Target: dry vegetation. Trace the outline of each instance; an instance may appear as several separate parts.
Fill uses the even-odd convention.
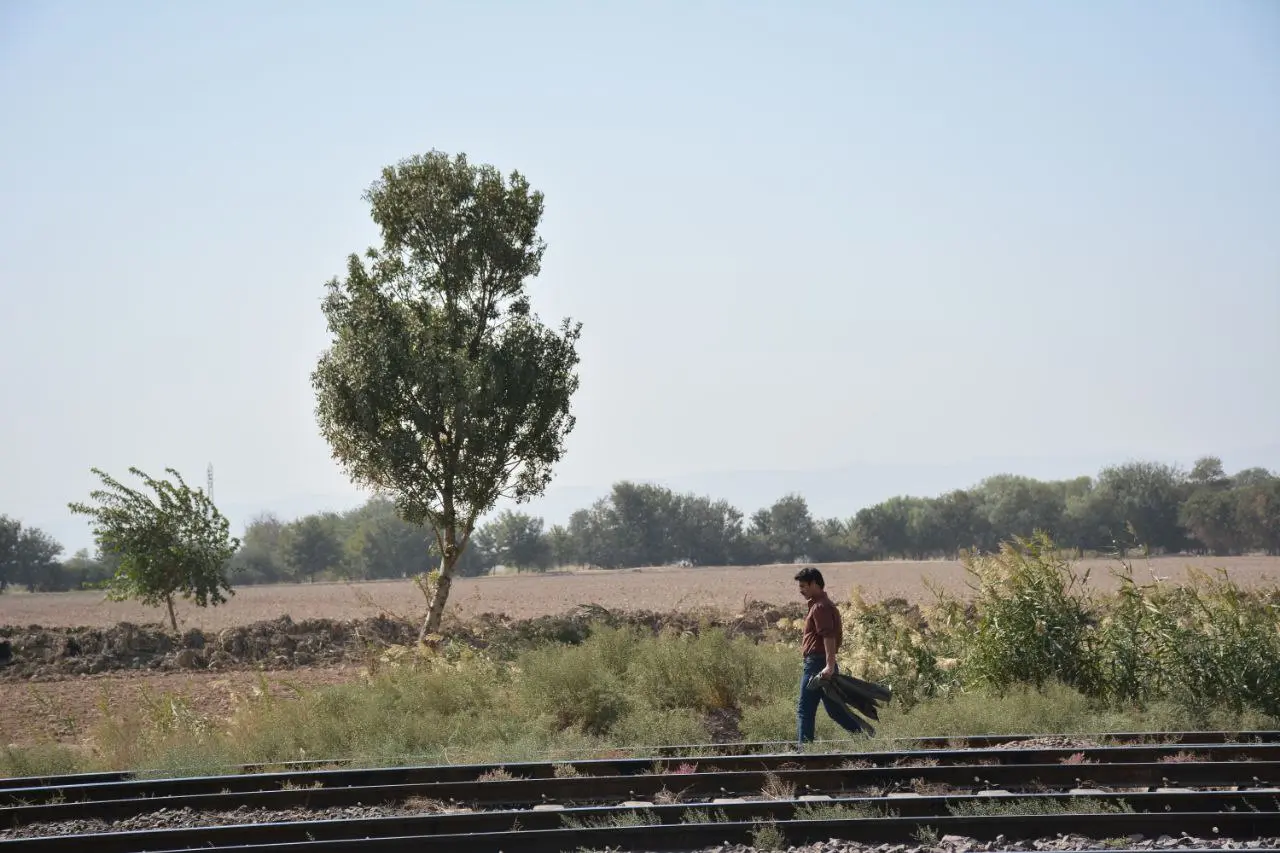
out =
[[[580,604],[595,603],[611,609],[664,611],[708,607],[736,609],[747,599],[781,603],[797,601],[791,566],[757,566],[753,567],[653,568],[459,579],[454,586],[449,609],[460,619],[491,611],[519,619],[566,612]],[[205,610],[180,604],[178,617],[183,628],[220,629],[289,615],[295,620],[314,618],[350,619],[382,612],[404,614],[421,609],[421,596],[411,581],[399,581],[241,587],[227,604]],[[958,561],[887,561],[822,565],[828,584],[842,593],[856,583],[869,599],[899,597],[921,602],[932,600],[926,584],[933,584],[955,594],[966,595],[966,574]],[[0,625],[109,626],[122,621],[141,623],[161,621],[162,613],[130,602],[105,602],[100,592],[0,595]],[[1184,578],[1188,567],[1225,568],[1233,581],[1246,589],[1280,581],[1280,557],[1205,558],[1173,556],[1134,565],[1140,581],[1149,569],[1176,582]],[[1109,571],[1116,561],[1082,560],[1077,567],[1092,570],[1091,585],[1102,591],[1117,588]]]
[[[0,748],[6,744],[79,743],[123,709],[144,709],[169,699],[177,699],[200,714],[220,719],[229,717],[245,700],[259,696],[264,687],[273,698],[295,698],[301,690],[347,682],[359,678],[358,666],[347,665],[333,668],[298,669],[276,672],[233,671],[229,672],[121,673],[36,683],[18,681],[0,682],[0,705],[6,712],[0,715]]]
[[[1060,569],[1036,562],[1011,570],[990,561],[981,609],[992,614],[1013,608],[990,624],[1021,632],[1011,638],[975,628],[959,611],[942,609],[923,622],[900,602],[889,609],[871,603],[899,596],[930,607],[929,584],[963,595],[969,577],[959,564],[940,562],[825,565],[830,587],[844,607],[851,672],[893,682],[902,711],[929,707],[901,731],[985,731],[994,724],[1024,730],[1076,725],[1093,707],[1126,708],[1181,694],[1216,708],[1238,692],[1235,685],[1200,678],[1205,673],[1255,672],[1257,685],[1272,682],[1275,623],[1257,622],[1256,606],[1207,587],[1203,600],[1113,598],[1099,632],[1080,636],[1083,646],[1051,642],[1042,656],[1028,655],[1041,639],[1065,640],[1078,625],[1075,593],[1055,589]],[[748,635],[727,645],[712,638],[689,647],[647,641],[623,654],[606,639],[566,650],[534,648],[520,654],[516,670],[536,674],[518,693],[530,725],[551,725],[537,740],[501,748],[540,749],[568,735],[594,745],[604,736],[616,743],[696,740],[711,736],[723,708],[734,709],[734,736],[785,738],[794,724],[794,649],[785,646],[792,619],[776,620],[785,642],[755,645]],[[0,683],[0,745],[116,743],[123,752],[94,758],[119,765],[162,758],[163,749],[134,756],[135,732],[121,721],[139,715],[160,731],[223,727],[247,705],[277,717],[280,731],[295,731],[292,697],[312,696],[297,706],[318,732],[306,748],[392,759],[389,747],[347,740],[351,733],[318,731],[331,723],[326,701],[369,703],[366,732],[382,732],[388,725],[379,698],[357,688],[370,677],[366,661],[352,660],[324,667],[297,666],[281,671],[264,661],[261,671],[116,672]],[[796,604],[791,566],[638,570],[463,580],[454,605],[460,618],[498,611],[517,618],[562,613],[588,601],[614,609],[668,611],[708,608],[741,609],[744,598]],[[358,618],[379,610],[406,615],[422,609],[406,582],[243,588],[229,605],[207,611],[185,608],[190,623],[211,630],[277,616]],[[120,619],[157,622],[156,612],[102,601],[96,592],[46,595],[6,595],[0,598],[0,624],[111,625]],[[1016,718],[1017,703],[995,714],[949,704],[962,680],[1002,688],[1062,679],[1082,692],[1037,704],[1039,716]],[[1189,566],[1222,568],[1242,588],[1273,587],[1280,572],[1280,558],[1212,559],[1165,558],[1134,566],[1139,584],[1156,574],[1181,583]],[[492,662],[422,677],[423,698],[461,691],[456,706],[466,709],[487,692]],[[1098,718],[1097,726],[1200,724],[1181,705],[1171,717]],[[1091,586],[1111,593],[1118,585],[1101,560],[1076,565],[1092,570]],[[1234,715],[1279,707],[1273,690],[1237,708],[1223,708]],[[578,683],[587,674],[625,671],[629,683]],[[1125,644],[1129,636],[1175,636],[1171,647]],[[231,748],[229,742],[214,744],[239,758],[265,759],[272,750]],[[589,719],[556,719],[565,708],[590,711]],[[1196,637],[1217,635],[1240,642],[1196,645]],[[760,696],[738,696],[743,684],[768,687]],[[699,673],[693,685],[672,678],[670,673]],[[417,749],[434,755],[444,745],[423,741]],[[509,710],[511,696],[489,697]],[[895,731],[892,714],[882,732]],[[414,727],[404,738],[422,738]],[[467,749],[489,749],[478,741]]]

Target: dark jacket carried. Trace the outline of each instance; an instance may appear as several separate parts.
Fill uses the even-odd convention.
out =
[[[855,711],[870,719],[878,721],[878,706],[888,702],[892,695],[890,688],[880,684],[870,682],[838,672],[829,679],[822,679],[818,674],[811,678],[807,686],[808,690],[821,690],[827,698],[848,707],[851,711]],[[874,727],[855,716],[870,736],[876,733]]]

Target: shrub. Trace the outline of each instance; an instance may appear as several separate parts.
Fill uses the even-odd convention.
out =
[[[615,745],[633,747],[697,744],[708,743],[710,737],[706,724],[698,712],[688,709],[658,709],[645,705],[639,705],[617,720],[608,733],[608,740]]]
[[[965,555],[964,566],[975,582],[977,616],[964,661],[964,671],[971,684],[1001,689],[1017,684],[1043,685],[1054,679],[1088,692],[1095,692],[1099,684],[1097,661],[1092,647],[1089,603],[1083,588],[1089,574],[1077,575],[1070,562],[1056,552],[1052,542],[1042,533],[1030,538],[1003,543],[998,553],[983,556]]]
[[[76,749],[59,745],[38,745],[27,747],[10,746],[0,746],[0,777],[46,776],[78,772],[84,764],[84,755]]]
[[[796,696],[790,697],[778,697],[769,702],[744,708],[739,725],[744,740],[753,742],[786,741],[795,739],[797,731],[796,704]],[[824,716],[820,710],[817,722],[821,725]]]
[[[634,689],[659,708],[689,708],[707,711],[738,707],[759,697],[756,678],[763,672],[761,648],[745,638],[730,639],[722,629],[710,629],[696,635],[680,634],[669,630],[654,638],[647,638],[637,646],[628,674]]]
[[[552,719],[557,728],[577,728],[594,735],[603,734],[630,709],[632,703],[625,694],[621,674],[605,665],[605,644],[589,642],[579,646],[557,646],[524,654],[518,661],[520,693],[529,708]]]
[[[937,604],[926,619],[924,612],[900,599],[869,606],[856,586],[847,605],[840,608],[846,643],[840,658],[841,667],[854,676],[885,684],[893,690],[895,703],[906,710],[927,699],[949,695],[959,689],[960,683],[955,669],[964,635],[964,608],[955,600],[939,594]]]
[[[1169,588],[1161,584],[1143,589],[1146,606],[1135,633],[1143,639],[1142,657],[1153,662],[1150,672],[1144,673],[1144,683],[1158,685],[1163,693],[1194,708],[1222,706],[1239,713],[1250,707],[1270,716],[1280,715],[1280,609],[1267,595],[1245,594],[1223,574],[1217,578],[1195,571],[1186,585]],[[1116,640],[1107,646],[1113,655],[1127,652]],[[1112,694],[1123,693],[1116,685]]]

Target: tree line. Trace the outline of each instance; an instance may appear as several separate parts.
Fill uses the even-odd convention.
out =
[[[802,495],[788,494],[748,517],[727,501],[635,482],[616,482],[609,494],[571,515],[567,523],[547,526],[541,518],[508,509],[479,526],[457,562],[459,575],[480,575],[499,567],[536,571],[563,566],[589,565],[607,569],[666,564],[735,565],[956,557],[962,549],[994,551],[1002,540],[1045,530],[1061,545],[1081,552],[1146,547],[1157,553],[1190,553],[1226,556],[1255,552],[1280,555],[1280,476],[1256,467],[1227,476],[1219,459],[1206,456],[1187,473],[1167,464],[1139,462],[1105,468],[1095,477],[1050,481],[1005,474],[932,498],[898,496],[863,509],[848,518],[815,518]],[[438,544],[430,529],[403,521],[390,499],[376,497],[350,511],[311,514],[288,522],[267,513],[250,520],[225,571],[235,585],[270,583],[402,578],[428,571],[439,562]],[[115,574],[116,562],[108,555],[81,552],[61,561],[62,547],[44,532],[0,515],[0,591],[11,584],[40,592],[97,586]]]

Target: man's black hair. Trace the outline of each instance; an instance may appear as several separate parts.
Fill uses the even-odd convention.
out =
[[[811,582],[815,583],[821,588],[825,589],[825,584],[824,579],[820,571],[815,567],[805,567],[795,575],[794,580],[801,582]]]

